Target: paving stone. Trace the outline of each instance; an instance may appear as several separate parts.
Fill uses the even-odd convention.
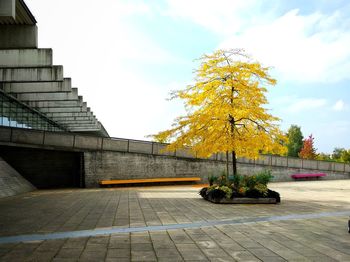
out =
[[[180,253],[175,249],[155,249],[156,254],[158,258],[166,258],[164,257],[170,258],[177,257],[181,259]]]
[[[151,243],[133,243],[131,246],[131,250],[136,251],[152,251],[153,249],[153,247]]]
[[[213,241],[208,240],[206,241],[196,241],[196,244],[201,248],[213,249],[213,248],[217,249],[218,247],[218,245]]]
[[[81,253],[83,252],[83,247],[79,248],[63,248],[59,251],[55,257],[58,258],[79,258]]]
[[[225,251],[232,257],[236,260],[239,261],[248,261],[246,260],[253,261],[261,261],[251,253],[247,251]]]
[[[327,212],[350,210],[350,179],[341,181],[312,181],[284,183],[271,183],[271,188],[282,193],[282,203],[278,205],[215,205],[202,200],[198,195],[198,188],[184,187],[151,187],[107,189],[39,190],[14,198],[10,197],[0,201],[0,236],[56,232],[65,229],[77,230],[116,225],[125,228],[135,225],[159,225],[173,223],[241,219]],[[347,239],[346,224],[349,216],[331,216],[308,219],[304,219],[210,226],[199,228],[177,229],[145,232],[117,233],[105,236],[96,236],[34,242],[11,245],[0,245],[0,261],[34,261],[41,256],[49,261],[74,261],[78,259],[82,261],[114,261],[146,260],[175,261],[189,260],[200,261],[245,261],[249,260],[256,261],[350,261],[350,243]]]
[[[107,250],[107,258],[130,258],[131,254],[131,253],[130,249],[123,249],[111,248]]]
[[[88,251],[84,250],[84,251],[81,255],[79,260],[90,261],[104,261],[106,256],[106,252],[105,250],[95,251]]]
[[[134,261],[157,261],[156,255],[155,255],[154,251],[131,251],[131,260]]]

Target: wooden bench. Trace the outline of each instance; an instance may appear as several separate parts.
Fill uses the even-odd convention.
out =
[[[326,176],[326,174],[322,173],[318,173],[312,174],[306,173],[308,174],[294,174],[290,176],[294,179],[312,178],[317,178],[318,180],[318,178]]]
[[[103,185],[112,185],[127,184],[146,183],[151,183],[170,182],[192,182],[199,181],[202,179],[199,177],[173,177],[171,178],[155,178],[137,179],[117,180],[102,180],[98,183],[102,186]]]

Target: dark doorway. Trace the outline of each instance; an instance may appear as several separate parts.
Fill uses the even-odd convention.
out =
[[[84,181],[83,152],[72,152],[48,150],[28,148],[0,146],[0,156],[26,179],[39,189],[48,188],[62,188],[81,187],[85,187]]]

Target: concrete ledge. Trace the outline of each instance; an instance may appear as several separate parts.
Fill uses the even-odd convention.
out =
[[[238,158],[237,161],[239,163],[251,164],[255,164],[255,160],[254,159],[242,158]]]
[[[303,168],[312,169],[317,169],[317,163],[318,165],[317,161],[310,160],[306,160],[304,159],[303,158],[302,163]]]
[[[45,135],[44,141],[44,145],[55,146],[64,147],[68,147],[72,148],[74,144],[74,135],[70,135],[57,133],[46,132]]]
[[[323,161],[319,161],[318,166],[320,170],[332,170],[332,167],[333,163],[331,162]]]
[[[166,144],[156,143],[154,143],[153,146],[153,154],[159,155],[170,156],[175,156],[175,152],[165,151],[166,147]]]
[[[55,100],[53,101],[26,101],[26,104],[30,106],[30,107],[39,108],[45,108],[62,107],[79,107],[83,106],[83,103],[80,101],[73,100],[63,101],[59,101]]]
[[[24,93],[14,94],[14,95],[18,100],[23,101],[76,101],[78,105],[78,95],[75,89],[70,91],[66,92],[55,92],[43,93],[45,92],[37,93]]]
[[[103,150],[119,151],[126,152],[128,151],[128,140],[121,140],[107,139],[103,139]]]
[[[0,50],[0,67],[37,67],[52,66],[52,49],[6,49],[4,50]]]
[[[271,164],[275,166],[286,167],[288,166],[288,159],[285,157],[281,157],[275,156],[271,158],[272,162],[271,160],[272,163]]]
[[[59,82],[20,82],[14,83],[10,82],[6,83],[3,84],[3,90],[7,93],[24,93],[45,92],[66,92],[71,91],[71,79],[69,78],[64,78],[64,80]]]
[[[96,137],[82,136],[76,135],[75,138],[74,147],[77,148],[95,150],[101,150],[102,140],[102,138],[100,137]]]
[[[220,200],[206,199],[208,201],[217,204],[277,204],[277,202],[275,198],[238,198],[228,199],[224,198]]]
[[[176,153],[175,156],[178,157],[190,158],[194,158],[196,157],[195,154],[192,153],[190,149],[177,149],[175,153]]]
[[[42,82],[59,81],[63,81],[63,66],[51,66],[53,67],[33,68],[0,68],[0,82]]]
[[[152,154],[152,142],[140,141],[134,141],[130,140],[129,143],[129,152],[140,153]]]
[[[41,108],[39,106],[37,109],[42,112],[46,114],[47,114],[48,117],[50,115],[46,113],[85,113],[85,116],[88,112],[89,114],[89,111],[87,111],[86,104],[85,106],[83,102],[83,106],[71,107],[45,107]]]
[[[39,144],[39,145],[43,144],[44,132],[42,131],[26,129],[20,130],[22,129],[12,129],[12,137],[11,142],[17,143],[34,144]]]
[[[302,168],[302,165],[300,159],[296,158],[288,158],[288,167],[297,168]]]
[[[271,157],[267,155],[262,155],[257,159],[255,159],[255,164],[260,165],[268,165],[272,164],[270,162]]]

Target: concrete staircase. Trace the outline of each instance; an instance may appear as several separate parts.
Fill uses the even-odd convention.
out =
[[[14,169],[6,162],[0,157],[0,198],[12,196],[17,195],[23,193],[32,191],[36,189],[34,186],[25,179]]]
[[[82,96],[78,94],[78,89],[71,85],[72,82],[70,78],[64,77],[63,66],[53,64],[53,51],[49,48],[38,48],[38,32],[35,19],[30,10],[23,1],[1,0],[0,10],[0,95],[3,93],[44,115],[45,117],[59,125],[60,129],[65,131],[90,134],[105,137],[109,137],[108,133],[84,101]],[[20,124],[27,124],[25,119],[17,117],[15,120]]]

